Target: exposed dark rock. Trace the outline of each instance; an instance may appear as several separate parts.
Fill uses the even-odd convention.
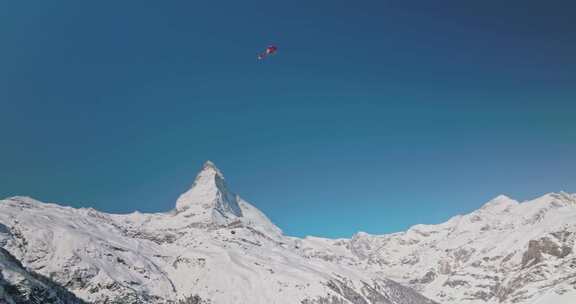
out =
[[[559,258],[564,258],[572,252],[572,248],[568,246],[564,245],[560,245],[548,238],[546,237],[537,240],[533,240],[529,241],[527,250],[524,254],[522,260],[522,267],[525,268],[535,265],[543,261],[543,254],[547,254]]]
[[[84,304],[86,303],[60,285],[46,277],[32,271],[26,270],[18,260],[12,256],[9,252],[0,247],[0,303],[13,304]],[[16,284],[7,281],[2,274],[5,271],[17,272],[23,279]]]

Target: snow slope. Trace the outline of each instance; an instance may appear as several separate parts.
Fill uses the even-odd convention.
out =
[[[50,280],[36,273],[30,272],[23,267],[11,254],[0,247],[0,303],[13,304],[37,303],[48,304],[82,304],[84,302],[62,287]]]
[[[551,193],[531,201],[520,203],[505,196],[499,196],[487,203],[481,208],[469,214],[455,217],[444,223],[436,225],[415,225],[405,232],[387,235],[370,235],[361,232],[343,244],[352,254],[362,260],[367,269],[377,269],[384,275],[414,288],[430,298],[443,303],[529,303],[533,304],[562,303],[576,303],[576,195],[564,193]]]
[[[123,215],[102,213],[93,209],[78,209],[45,203],[26,197],[13,197],[0,202],[0,245],[21,261],[25,267],[52,279],[86,301],[93,303],[148,303],[279,304],[288,303],[323,304],[349,303],[358,304],[430,304],[434,302],[378,273],[359,268],[360,260],[343,251],[351,258],[348,264],[309,254],[308,244],[318,242],[318,246],[332,246],[332,241],[328,241],[287,237],[259,210],[228,190],[222,173],[209,161],[198,175],[191,189],[180,196],[174,210],[165,213],[145,214],[137,212]]]

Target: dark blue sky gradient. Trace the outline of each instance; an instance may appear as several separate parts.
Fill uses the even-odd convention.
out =
[[[309,1],[8,1],[0,5],[0,196],[25,195],[75,206],[91,206],[107,212],[164,211],[173,207],[177,195],[187,189],[204,160],[211,159],[223,170],[232,189],[255,204],[290,235],[348,236],[360,230],[376,233],[397,231],[418,223],[435,223],[474,209],[501,192],[522,200],[554,191],[576,192],[576,24],[576,4],[572,1]],[[279,45],[279,54],[263,62],[256,61],[256,53],[270,43]]]

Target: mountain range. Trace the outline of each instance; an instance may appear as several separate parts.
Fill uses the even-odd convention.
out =
[[[108,214],[89,208],[74,208],[43,202],[27,197],[12,197],[0,201],[0,303],[56,303],[261,304],[485,304],[559,304],[576,303],[576,194],[552,193],[521,203],[501,194],[472,213],[455,216],[446,222],[435,225],[416,225],[404,232],[382,235],[372,235],[360,232],[349,239],[301,238],[287,236],[259,210],[229,189],[222,173],[212,162],[206,162],[191,187],[178,198],[173,210],[161,213]]]

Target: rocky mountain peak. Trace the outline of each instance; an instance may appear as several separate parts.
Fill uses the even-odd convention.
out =
[[[223,175],[221,172],[212,161],[208,160],[203,164],[202,170],[199,172],[198,176],[204,175],[202,174],[205,173],[215,174],[213,175],[218,176],[223,179]]]
[[[239,205],[237,196],[227,188],[223,173],[217,168],[213,162],[207,160],[204,164],[201,170],[197,175],[191,188],[180,196],[176,203],[176,212],[186,212],[187,216],[197,218],[201,221],[206,221],[220,223],[224,223],[237,217],[241,217],[242,213]]]

